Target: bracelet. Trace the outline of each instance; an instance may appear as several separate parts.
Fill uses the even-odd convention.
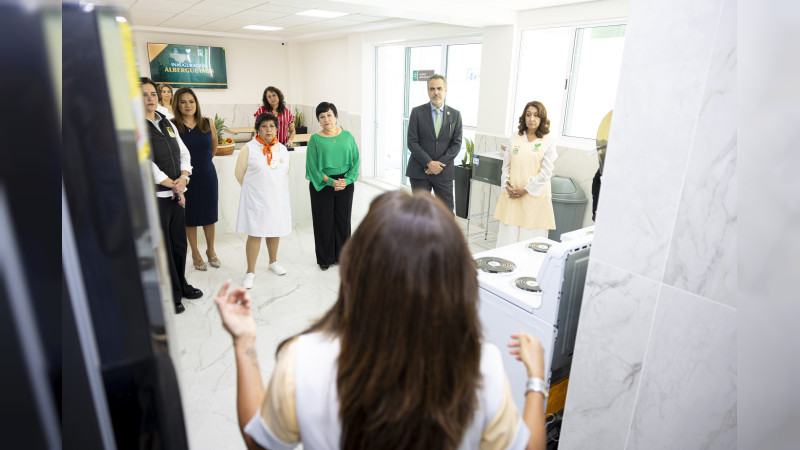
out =
[[[186,175],[182,175],[184,174],[180,175],[180,178],[182,178],[186,180],[186,183],[188,186],[189,182],[189,177]]]
[[[536,377],[532,377],[527,379],[526,386],[525,395],[531,391],[540,393],[544,398],[545,403],[548,399],[549,395],[549,386],[545,383],[543,379]]]

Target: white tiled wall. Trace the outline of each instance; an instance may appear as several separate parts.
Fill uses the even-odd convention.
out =
[[[632,0],[626,45],[610,140],[594,243],[580,321],[560,441],[561,449],[652,449],[683,448],[736,449],[737,398],[736,339],[736,228],[737,224],[736,141],[736,1],[730,0],[695,2],[688,0]]]

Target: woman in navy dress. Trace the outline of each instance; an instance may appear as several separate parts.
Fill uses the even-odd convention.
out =
[[[193,170],[190,187],[186,190],[186,233],[188,242],[192,252],[193,265],[198,270],[204,271],[208,269],[197,246],[197,227],[202,225],[207,245],[206,255],[211,266],[218,269],[221,265],[214,248],[215,224],[218,220],[218,179],[212,160],[217,150],[217,137],[216,130],[210,120],[202,116],[197,96],[191,88],[181,88],[176,91],[173,106],[174,120],[181,138],[190,151]]]

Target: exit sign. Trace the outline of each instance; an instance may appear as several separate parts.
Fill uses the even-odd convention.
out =
[[[412,76],[412,81],[427,81],[430,77],[434,75],[435,71],[433,70],[414,70]]]

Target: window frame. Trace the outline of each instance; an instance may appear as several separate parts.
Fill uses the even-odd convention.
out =
[[[617,18],[592,21],[585,21],[544,24],[524,27],[520,27],[517,37],[516,71],[513,102],[510,108],[514,108],[520,99],[520,80],[519,73],[522,56],[524,34],[529,31],[533,31],[557,28],[567,28],[570,32],[570,42],[568,47],[571,51],[563,75],[565,86],[562,92],[560,104],[562,108],[561,125],[558,130],[551,130],[551,134],[556,131],[559,145],[573,148],[591,150],[595,148],[595,139],[563,135],[564,127],[567,121],[569,93],[573,86],[572,73],[575,60],[577,29],[582,28],[591,28],[609,26],[625,25],[627,38],[627,18]],[[509,116],[509,126],[515,126],[517,118],[514,114],[518,113],[512,110]]]

